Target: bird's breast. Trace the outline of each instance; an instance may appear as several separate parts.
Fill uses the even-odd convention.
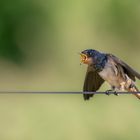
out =
[[[120,86],[120,82],[124,80],[121,78],[120,77],[117,72],[118,72],[116,67],[111,64],[107,63],[106,64],[103,70],[98,73],[100,76],[112,86],[119,87]]]

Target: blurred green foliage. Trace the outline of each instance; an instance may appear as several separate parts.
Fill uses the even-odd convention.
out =
[[[104,21],[102,21],[102,24],[106,25],[104,27],[105,29],[110,31],[114,34],[115,34],[119,37],[126,40],[131,43],[131,42],[134,43],[136,42],[137,44],[137,40],[139,37],[139,33],[138,28],[139,30],[140,19],[138,9],[139,11],[138,1],[135,1],[135,2],[131,0],[127,1],[116,0],[112,0],[111,2],[110,0],[106,6],[105,10],[102,12],[106,12],[102,15],[104,15]]]
[[[28,49],[27,47],[23,45],[22,41],[29,42],[27,43],[33,42],[39,38],[40,32],[44,27],[42,27],[45,23],[46,25],[47,29],[50,24],[51,26],[50,21],[51,23],[49,16],[48,18],[47,11],[45,13],[43,8],[42,10],[39,4],[35,3],[34,4],[32,0],[26,1],[28,0],[22,1],[24,0],[16,0],[12,1],[10,0],[6,0],[4,1],[0,1],[0,21],[1,19],[0,26],[0,56],[4,58],[8,59],[19,64],[24,62],[26,59],[26,52],[35,49],[34,47],[38,47],[39,46],[28,45]]]
[[[126,62],[140,72],[139,56],[140,34],[140,14],[139,1],[135,0],[110,0],[106,1],[102,0],[35,0],[2,0],[0,3],[0,84],[0,90],[26,90],[69,91],[81,91],[86,71],[86,66],[80,64],[79,52],[85,49],[90,48],[114,54]],[[39,140],[89,140],[140,140],[139,127],[140,127],[139,118],[139,105],[140,101],[131,95],[110,96],[100,95],[96,95],[88,102],[83,101],[82,95],[42,95],[0,94],[0,140]],[[101,91],[105,91],[109,88],[107,84],[103,84]],[[138,80],[137,84],[139,88],[140,83]]]

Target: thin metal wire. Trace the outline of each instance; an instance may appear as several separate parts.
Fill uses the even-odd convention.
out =
[[[21,91],[15,90],[16,91],[12,90],[6,90],[8,91],[4,90],[2,91],[0,91],[0,94],[105,94],[108,92],[101,92],[103,91],[95,92],[89,92],[75,91],[34,91],[28,90],[29,91],[25,90],[27,91],[24,90],[22,91],[20,90]],[[112,94],[116,93],[115,94],[117,93],[118,94],[135,94],[140,93],[140,92],[116,92],[110,91],[107,93]]]

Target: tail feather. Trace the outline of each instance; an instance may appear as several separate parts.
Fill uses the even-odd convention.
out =
[[[139,92],[138,88],[134,85],[132,86],[134,87],[129,88],[129,92]],[[140,93],[133,93],[133,95],[135,95],[139,100],[140,98]]]

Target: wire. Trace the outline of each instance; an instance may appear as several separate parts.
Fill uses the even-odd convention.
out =
[[[75,91],[38,91],[24,90],[19,90],[21,91],[15,90],[6,90],[8,91],[4,90],[2,91],[0,91],[0,94],[108,94],[106,93],[111,94],[136,94],[140,93],[140,92],[112,92],[114,91],[104,92],[101,91],[97,92],[89,92]]]

